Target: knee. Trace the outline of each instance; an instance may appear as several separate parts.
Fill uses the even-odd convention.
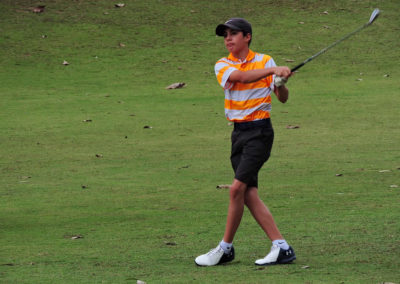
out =
[[[232,200],[243,199],[244,197],[246,188],[240,187],[242,186],[238,186],[234,184],[230,187],[230,199]]]

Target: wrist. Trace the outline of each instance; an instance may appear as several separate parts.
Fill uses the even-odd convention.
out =
[[[276,74],[274,80],[274,85],[279,88],[284,87],[287,81],[287,78],[277,76]]]

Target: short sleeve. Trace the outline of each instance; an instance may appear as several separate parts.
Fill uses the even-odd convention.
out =
[[[272,57],[270,57],[268,61],[265,64],[265,68],[277,67],[276,66],[276,64]],[[271,90],[274,90],[275,86],[274,83],[275,75],[272,75],[272,81],[270,86]]]
[[[230,89],[232,88],[234,84],[233,83],[228,81],[229,78],[232,72],[238,70],[227,63],[221,60],[220,60],[216,63],[215,68],[215,73],[219,84],[225,89]]]

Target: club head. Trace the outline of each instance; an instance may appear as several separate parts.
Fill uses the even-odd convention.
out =
[[[380,11],[379,9],[375,9],[372,13],[368,23],[371,24],[378,18]]]

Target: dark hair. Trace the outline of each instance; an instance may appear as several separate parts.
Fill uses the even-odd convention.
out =
[[[250,34],[251,37],[248,43],[248,46],[250,46],[252,39],[252,33],[244,31],[242,31],[244,37],[248,34]]]

